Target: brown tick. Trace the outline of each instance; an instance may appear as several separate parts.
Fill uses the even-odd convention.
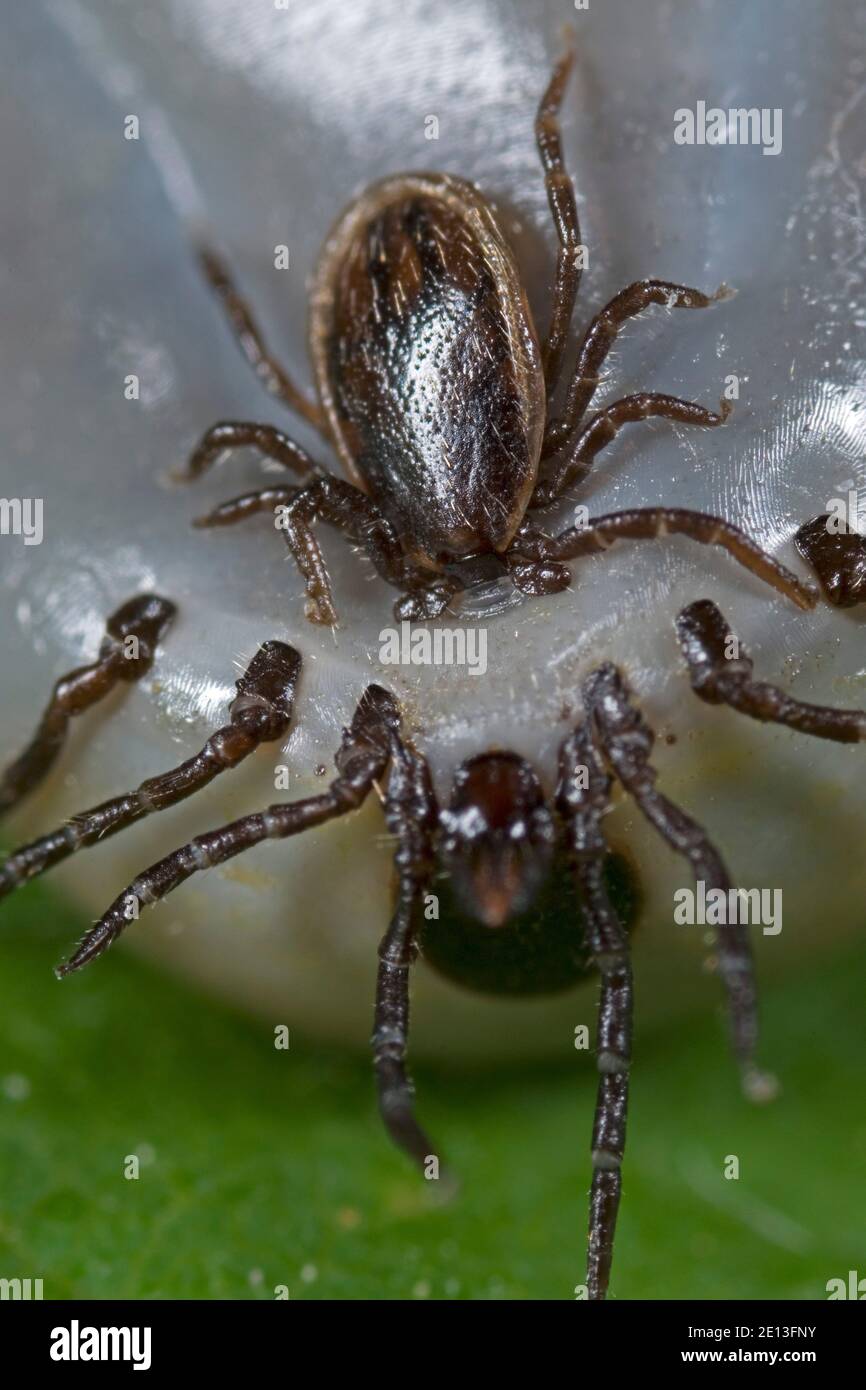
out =
[[[336,527],[369,557],[381,577],[403,593],[393,608],[397,619],[432,620],[486,568],[505,570],[523,595],[548,595],[569,587],[572,575],[564,561],[607,548],[619,538],[650,539],[676,533],[723,547],[750,570],[806,608],[813,594],[735,527],[714,516],[674,508],[642,508],[602,515],[550,537],[526,518],[550,506],[588,474],[594,459],[625,424],[656,416],[707,428],[722,425],[731,407],[723,400],[719,412],[661,393],[642,392],[622,398],[586,418],[602,366],[623,324],[650,305],[704,309],[725,296],[648,278],[629,285],[593,318],[580,347],[559,415],[550,412],[561,374],[580,277],[580,233],[573,186],[562,159],[558,114],[574,55],[570,49],[555,69],[537,112],[536,137],[559,248],[550,329],[541,350],[518,268],[490,204],[476,187],[447,174],[392,175],[369,188],[343,212],[324,244],[311,297],[310,348],[320,403],[308,402],[264,346],[252,315],[215,252],[205,248],[200,257],[246,356],[268,389],[316,426],[337,453],[351,481],[330,474],[279,429],[255,422],[220,422],[209,429],[193,451],[184,477],[197,477],[225,451],[251,446],[304,478],[301,486],[270,487],[232,499],[195,523],[207,527],[226,526],[261,512],[277,513],[286,543],[304,579],[309,619],[332,626],[337,620],[331,585],[312,523],[320,519]]]

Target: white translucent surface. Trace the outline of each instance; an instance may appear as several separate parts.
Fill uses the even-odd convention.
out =
[[[579,64],[564,105],[564,139],[591,258],[575,317],[578,325],[628,281],[650,274],[711,290],[725,280],[739,293],[709,312],[653,312],[628,327],[610,361],[603,399],[651,387],[716,405],[726,374],[741,375],[741,397],[726,429],[700,433],[658,422],[625,430],[559,517],[567,525],[577,499],[595,512],[660,502],[719,512],[796,568],[792,532],[835,496],[866,487],[864,385],[864,10],[852,0],[821,7],[784,0],[706,0],[698,5],[595,0],[585,14],[562,3],[290,0],[288,10],[236,0],[37,1],[6,13],[0,107],[3,161],[0,494],[45,498],[43,545],[0,536],[3,753],[19,748],[54,677],[96,650],[106,613],[145,587],[174,598],[181,610],[148,682],[82,722],[53,780],[10,825],[16,840],[190,755],[223,716],[238,666],[268,637],[292,641],[306,659],[294,727],[284,751],[267,750],[193,800],[58,871],[53,880],[95,915],[139,869],[192,834],[274,799],[273,765],[287,763],[295,796],[318,789],[363,684],[377,678],[405,698],[408,726],[431,759],[442,795],[456,762],[495,743],[530,756],[551,785],[557,746],[579,709],[579,682],[602,659],[619,662],[660,736],[656,759],[665,788],[711,827],[739,883],[785,889],[785,930],[763,952],[767,972],[863,922],[866,803],[862,751],[805,740],[703,707],[690,692],[671,621],[695,597],[713,597],[755,657],[758,673],[807,699],[866,704],[866,649],[862,613],[799,612],[724,557],[682,541],[618,545],[608,556],[575,562],[573,590],[488,621],[488,672],[477,678],[455,669],[381,668],[377,648],[395,596],[336,535],[323,533],[342,626],[335,636],[305,623],[300,579],[266,518],[226,532],[192,533],[189,519],[264,476],[255,457],[234,458],[190,490],[165,482],[205,427],[222,417],[270,420],[324,457],[315,435],[265,396],[239,355],[189,250],[195,223],[227,254],[281,358],[306,384],[305,287],[327,228],[353,193],[387,172],[434,167],[475,179],[498,204],[543,333],[555,247],[532,135],[533,112],[569,16],[578,29]],[[363,1043],[369,1023],[376,941],[387,918],[391,871],[378,808],[372,803],[349,823],[255,853],[193,881],[127,934],[212,986],[285,1022]],[[418,1050],[502,1052],[558,1047],[590,1013],[592,994],[514,1006],[478,1001],[418,968],[415,1041]],[[688,879],[625,806],[611,824],[645,870],[647,911],[637,954],[641,1007],[663,1009],[697,993],[704,944],[697,930],[670,927],[670,890]],[[674,145],[674,111],[696,104],[783,108],[783,152]],[[127,373],[140,375],[141,401],[123,399]],[[290,271],[273,269],[275,245],[289,245]],[[139,116],[141,140],[122,138],[126,115]],[[439,118],[439,140],[425,139],[428,115]]]

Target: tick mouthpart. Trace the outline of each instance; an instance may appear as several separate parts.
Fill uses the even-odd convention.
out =
[[[458,578],[467,589],[496,581],[508,575],[508,567],[502,556],[492,551],[479,551],[464,556],[456,557],[446,557],[442,562],[442,567],[445,572]]]
[[[552,826],[543,825],[540,836],[527,832],[518,842],[511,842],[503,835],[491,835],[476,845],[449,835],[442,849],[443,863],[450,873],[456,896],[465,912],[483,926],[492,929],[503,928],[530,908],[551,867],[553,848]]]
[[[525,852],[528,847],[492,844],[486,847],[479,855],[473,869],[463,879],[465,903],[475,918],[483,925],[492,929],[503,927],[530,906],[547,868],[547,863],[537,863],[534,856]]]
[[[527,597],[515,585],[507,563],[501,555],[489,551],[443,565],[445,572],[457,578],[462,586],[451,605],[451,611],[462,618],[483,619],[495,616],[523,603]]]
[[[513,753],[489,752],[467,760],[457,770],[450,807],[441,814],[443,834],[439,855],[467,912],[484,926],[500,928],[527,909],[549,872],[555,844],[554,822],[536,775],[528,763]]]

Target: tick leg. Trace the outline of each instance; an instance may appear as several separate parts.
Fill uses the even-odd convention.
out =
[[[237,290],[227,266],[211,247],[201,246],[198,251],[199,260],[204,273],[220,301],[243,354],[269,393],[277,397],[311,424],[327,439],[328,435],[324,415],[318,404],[308,400],[272,355],[265,344],[259,328],[247,303]]]
[[[743,651],[719,609],[710,600],[699,600],[681,611],[676,621],[678,639],[689,666],[692,688],[700,698],[711,704],[725,704],[759,721],[780,723],[805,734],[845,743],[866,742],[866,711],[837,709],[798,701],[788,696],[776,686],[752,679],[753,663]]]
[[[177,474],[178,481],[191,481],[201,476],[222,454],[242,448],[252,447],[265,457],[305,477],[322,474],[323,470],[304,450],[282,431],[270,425],[253,422],[236,422],[224,421],[216,424],[206,431],[189,457],[185,469]]]
[[[629,699],[622,679],[614,665],[606,663],[590,675],[583,687],[584,705],[595,726],[602,750],[613,771],[653,827],[674,850],[689,860],[697,881],[703,881],[707,890],[720,889],[728,902],[732,883],[721,857],[701,827],[655,788],[656,772],[649,761],[655,735]],[[754,1055],[758,1032],[756,990],[750,943],[745,925],[737,922],[717,926],[718,967],[728,995],[733,1045],[747,1094],[759,1095],[763,1079],[755,1069]]]
[[[189,458],[185,471],[177,475],[179,481],[190,481],[202,475],[222,453],[243,447],[253,446],[268,458],[301,475],[305,480],[327,476],[326,471],[289,437],[274,427],[253,422],[221,422],[207,431]],[[251,491],[221,504],[206,515],[194,520],[193,525],[202,528],[225,526],[263,512],[275,512],[277,508],[287,506],[301,490],[301,486],[281,486],[277,485]]]
[[[585,912],[589,945],[601,976],[597,1039],[597,1065],[599,1077],[592,1143],[593,1170],[587,1266],[587,1291],[590,1300],[604,1300],[608,1288],[616,1223],[621,1191],[621,1168],[625,1146],[632,1035],[632,976],[627,933],[614,912],[605,886],[604,868],[608,850],[601,821],[610,809],[611,779],[597,746],[590,721],[582,723],[561,747],[556,805],[568,828],[570,846]],[[585,772],[586,786],[582,785],[581,772]]]
[[[529,506],[535,508],[548,506],[555,502],[569,486],[582,480],[588,473],[597,454],[613,440],[624,425],[652,417],[660,417],[686,424],[717,428],[723,424],[731,412],[731,403],[722,399],[718,414],[698,404],[660,393],[638,393],[618,400],[594,415],[581,430],[568,454],[536,485]]]
[[[42,781],[55,762],[64,744],[70,720],[90,708],[107,695],[120,682],[132,683],[146,674],[152,664],[156,647],[176,611],[174,604],[156,595],[144,594],[127,601],[109,618],[97,660],[91,664],[77,668],[57,681],[37,729],[24,751],[0,775],[0,814],[5,814]]]
[[[558,255],[551,321],[543,353],[543,360],[547,397],[549,401],[560,377],[564,352],[581,274],[577,261],[580,233],[577,209],[572,181],[565,168],[562,153],[559,114],[565,89],[574,61],[574,49],[571,45],[555,67],[548,86],[540,102],[535,123],[536,142],[545,177],[545,184],[549,206],[560,244]]]
[[[76,815],[62,827],[12,853],[0,868],[0,898],[88,845],[99,843],[148,815],[177,803],[199,791],[225,770],[236,766],[262,743],[282,738],[289,729],[301,658],[291,646],[273,640],[262,646],[236,685],[236,695],[229,708],[231,722],[213,734],[198,754],[173,769],[146,781],[137,789]]]
[[[658,304],[670,308],[704,308],[730,296],[730,291],[723,285],[712,295],[707,295],[695,289],[655,279],[647,279],[632,283],[613,298],[593,319],[582,342],[569,386],[562,416],[548,421],[542,449],[542,458],[548,457],[568,443],[577,429],[599,383],[601,368],[623,325],[651,304]]]
[[[571,588],[572,576],[568,566],[557,561],[527,560],[521,559],[516,553],[509,551],[506,555],[510,576],[515,586],[520,592],[532,597],[548,596]]]
[[[271,487],[250,492],[224,502],[208,514],[193,521],[199,529],[227,526],[260,513],[273,513],[304,580],[307,594],[307,616],[310,621],[332,626],[337,622],[330,579],[322,552],[311,526],[318,518],[340,529],[351,543],[360,547],[385,581],[407,592],[394,605],[395,618],[416,621],[438,617],[463,584],[455,577],[440,575],[412,564],[403,553],[396,532],[376,506],[363,492],[344,480],[327,475],[304,487]]]
[[[437,1151],[419,1125],[414,1115],[414,1091],[405,1067],[409,1020],[409,971],[417,953],[413,913],[429,882],[434,866],[432,839],[437,817],[436,801],[427,764],[395,735],[385,806],[386,823],[396,839],[395,864],[398,876],[397,904],[388,929],[380,945],[372,1046],[381,1117],[393,1141],[424,1170]]]
[[[115,900],[102,918],[86,933],[70,959],[56,969],[59,979],[72,973],[102,954],[138,914],[139,908],[160,901],[196,873],[227,861],[265,840],[289,837],[352,811],[362,804],[376,780],[380,780],[388,767],[393,735],[399,728],[399,714],[393,697],[380,687],[371,684],[363,693],[335,760],[338,774],[325,793],[289,804],[275,804],[262,811],[248,815],[197,838],[149,867]]]
[[[395,530],[371,499],[351,484],[341,479],[329,477],[320,479],[297,492],[282,514],[280,528],[305,582],[307,597],[306,615],[311,621],[333,626],[337,621],[330,581],[320,547],[312,529],[313,521],[320,519],[340,529],[350,542],[362,548],[383,580],[408,592],[395,605],[395,617],[413,620],[437,617],[461,586],[456,578],[432,573],[412,564],[404,555]]]
[[[801,609],[812,609],[818,601],[818,592],[814,586],[801,580],[736,527],[720,518],[702,512],[673,508],[652,507],[615,512],[592,518],[583,526],[569,528],[552,538],[525,522],[521,527],[507,555],[510,566],[534,562],[538,565],[562,561],[607,550],[618,539],[657,539],[670,535],[683,535],[701,544],[719,546],[757,577],[790,599]]]
[[[209,513],[193,520],[192,525],[199,529],[217,528],[231,525],[255,515],[265,513],[276,517],[277,513],[290,504],[301,490],[299,487],[271,486],[240,495],[221,503]]]

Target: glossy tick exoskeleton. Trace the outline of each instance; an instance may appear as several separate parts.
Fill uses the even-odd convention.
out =
[[[519,588],[532,594],[556,592],[570,580],[563,561],[624,538],[679,533],[726,547],[736,559],[806,609],[818,594],[725,521],[700,513],[658,508],[615,513],[551,539],[525,522],[525,512],[554,502],[625,422],[653,414],[708,426],[724,418],[689,402],[647,393],[623,399],[581,423],[618,326],[649,303],[705,308],[709,296],[655,280],[632,285],[595,318],[583,342],[560,417],[546,418],[562,363],[578,280],[574,253],[579,239],[573,193],[561,159],[556,117],[572,58],[558,66],[539,109],[537,136],[560,243],[552,324],[540,353],[515,265],[490,209],[476,190],[451,177],[418,175],[386,179],[353,204],[328,240],[314,294],[312,344],[322,406],[307,403],[266,351],[248,312],[210,252],[204,262],[264,383],[324,431],[353,475],[352,483],[324,474],[297,445],[269,425],[221,424],[208,432],[192,459],[197,474],[224,448],[250,444],[309,477],[300,487],[266,489],[225,503],[208,521],[217,525],[277,506],[285,509],[285,536],[305,578],[311,618],[334,622],[330,585],[311,525],[318,518],[334,523],[371,555],[381,575],[405,592],[396,607],[401,617],[434,618],[463,584],[461,565],[480,554],[499,555]],[[372,684],[362,694],[335,758],[337,775],[323,793],[256,812],[196,838],[143,871],[88,932],[58,975],[67,976],[100,955],[149,904],[159,901],[192,876],[266,840],[289,837],[355,810],[378,787],[395,849],[396,905],[381,945],[372,1042],[381,1113],[395,1142],[424,1167],[437,1150],[417,1123],[407,1065],[410,967],[420,949],[431,964],[470,987],[510,994],[561,988],[594,968],[601,977],[587,1280],[589,1298],[606,1295],[622,1181],[632,1030],[632,980],[628,940],[636,896],[628,865],[608,847],[603,824],[616,783],[711,892],[733,886],[722,858],[701,826],[658,790],[651,758],[654,736],[617,669],[606,661],[582,682],[583,715],[559,749],[558,777],[552,796],[531,764],[507,750],[484,750],[458,767],[447,806],[440,806],[428,761],[403,737],[399,706],[387,690]],[[191,759],[88,811],[10,855],[0,869],[0,897],[69,856],[196,792],[268,741],[284,738],[292,720],[301,659],[285,642],[263,644],[238,683],[228,720]],[[146,595],[126,602],[111,619],[97,661],[59,682],[28,749],[0,777],[0,812],[9,810],[42,779],[59,752],[68,722],[120,681],[143,675],[174,609],[168,601]],[[752,667],[714,603],[701,599],[678,614],[677,635],[698,697],[823,739],[866,741],[866,713],[807,705],[752,677]],[[728,1000],[733,1042],[747,1092],[760,1097],[768,1085],[755,1065],[756,995],[747,931],[737,917],[717,929],[717,960]],[[859,535],[832,536],[821,516],[798,531],[798,543],[832,602],[848,606],[866,598],[866,544]],[[455,909],[436,929],[425,927],[421,906],[434,878]]]
[[[718,411],[664,394],[643,392],[622,398],[586,418],[603,364],[623,324],[652,304],[676,308],[705,309],[724,296],[648,278],[631,284],[595,316],[583,338],[559,414],[553,414],[579,281],[580,232],[573,188],[562,159],[558,113],[574,57],[570,50],[557,66],[537,112],[536,138],[560,246],[547,341],[541,349],[516,263],[492,208],[477,188],[451,175],[424,173],[391,176],[372,186],[347,208],[326,240],[315,279],[311,303],[310,350],[320,400],[310,403],[267,351],[250,311],[215,252],[205,248],[200,257],[246,355],[267,388],[316,427],[335,450],[351,481],[329,474],[281,430],[258,422],[222,422],[209,429],[192,453],[184,477],[196,477],[227,450],[250,446],[303,477],[301,486],[272,486],[234,498],[196,522],[204,527],[224,526],[262,512],[278,512],[281,531],[304,579],[309,619],[331,626],[338,621],[329,578],[313,525],[319,519],[336,527],[368,556],[383,579],[403,592],[393,611],[400,620],[435,619],[486,563],[507,571],[517,589],[528,596],[557,593],[572,583],[566,560],[604,550],[619,538],[650,539],[674,533],[721,547],[773,586],[807,607],[811,597],[793,576],[732,525],[718,518],[677,508],[642,508],[602,515],[550,537],[526,518],[554,504],[590,471],[593,460],[625,424],[654,416],[703,427],[721,426],[730,410],[723,400]]]

